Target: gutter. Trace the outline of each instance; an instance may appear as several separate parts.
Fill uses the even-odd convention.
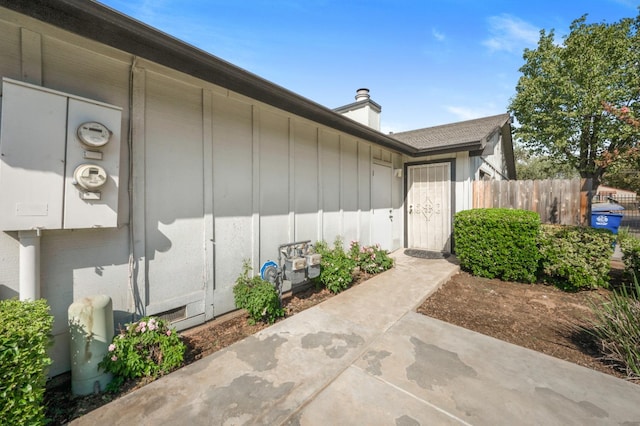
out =
[[[296,115],[401,153],[410,157],[417,157],[483,149],[483,140],[439,148],[427,148],[419,149],[373,129],[232,64],[93,0],[0,0],[1,6],[89,39],[176,70]]]
[[[474,153],[481,153],[487,140],[484,139],[480,141],[475,141],[462,143],[439,148],[431,148],[418,150],[418,155],[409,155],[415,157],[431,155],[435,155],[452,153],[468,151],[470,156],[479,155]]]

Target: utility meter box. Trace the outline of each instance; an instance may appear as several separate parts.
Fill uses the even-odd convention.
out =
[[[319,276],[321,271],[321,254],[316,253],[306,255],[307,270],[307,274],[309,279],[315,278]]]
[[[39,229],[72,229],[117,226],[121,121],[122,110],[118,107],[14,80],[2,78],[2,113],[0,121],[0,218],[0,230],[9,231]]]
[[[70,98],[68,106],[65,184],[65,197],[63,223],[65,229],[100,227],[117,227],[119,173],[121,110],[117,108]]]
[[[284,266],[284,279],[290,281],[292,285],[303,283],[306,279],[306,259],[303,257],[297,257],[293,258],[286,258]]]

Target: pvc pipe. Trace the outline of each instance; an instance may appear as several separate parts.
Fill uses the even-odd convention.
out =
[[[40,298],[40,230],[29,230],[27,231],[18,231],[20,245],[19,252],[19,296],[20,300],[36,300]]]

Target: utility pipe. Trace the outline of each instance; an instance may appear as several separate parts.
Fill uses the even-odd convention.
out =
[[[19,241],[20,245],[19,254],[19,296],[20,300],[36,300],[40,298],[40,229],[35,230],[19,231]]]

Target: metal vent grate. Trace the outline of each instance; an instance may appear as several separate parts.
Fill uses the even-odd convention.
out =
[[[177,308],[160,313],[154,316],[169,322],[172,322],[186,318],[186,305],[181,307]]]

